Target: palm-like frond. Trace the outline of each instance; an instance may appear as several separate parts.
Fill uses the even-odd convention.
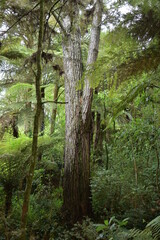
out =
[[[130,230],[130,232],[128,236],[128,239],[139,240],[159,240],[160,238],[160,216],[157,217],[147,224],[146,228],[142,231],[137,229],[134,229]]]
[[[160,239],[160,216],[157,217],[147,224],[146,228],[153,230],[152,231],[152,232],[154,239],[158,239],[156,240]]]

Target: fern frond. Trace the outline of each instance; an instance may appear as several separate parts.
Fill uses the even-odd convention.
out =
[[[135,240],[159,240],[160,238],[160,216],[157,217],[147,224],[146,228],[142,231],[142,230],[135,229],[131,229],[129,234],[128,235],[129,239],[132,238]]]
[[[148,240],[153,240],[152,235],[152,233],[150,229],[144,229],[143,231],[136,229],[131,229],[129,235],[128,234],[129,239],[132,238],[130,239],[139,240],[145,240],[143,239]]]
[[[143,92],[145,88],[149,85],[148,81],[145,81],[139,84],[135,87],[130,90],[126,97],[123,98],[120,103],[116,106],[113,114],[113,118],[115,118],[118,114],[119,113],[126,108],[126,106],[136,98],[139,94]]]
[[[154,237],[154,239],[158,239],[156,240],[160,239],[160,216],[157,217],[147,224],[146,228],[149,229],[147,228],[151,229],[152,233]]]

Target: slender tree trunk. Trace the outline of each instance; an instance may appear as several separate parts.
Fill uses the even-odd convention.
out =
[[[39,125],[39,135],[42,136],[44,135],[45,127],[45,115],[44,104],[41,104],[40,116]],[[41,87],[41,100],[42,102],[45,98],[45,87]],[[41,161],[42,157],[42,151],[39,151],[38,153],[38,157],[37,158],[39,163]]]
[[[100,137],[101,129],[101,117],[100,113],[96,112],[96,119],[95,128],[95,132],[94,147],[95,152],[97,149],[98,147],[99,149],[99,145],[98,145]]]
[[[83,194],[81,196],[81,200],[83,208],[83,215],[89,214],[91,210],[90,196],[90,143],[91,121],[92,117],[91,113],[91,109],[93,94],[93,90],[90,86],[89,79],[86,77],[84,81],[83,97],[82,108],[82,124],[81,128],[82,146],[82,169],[87,169],[83,172],[82,176],[83,180],[82,181],[83,187],[82,185],[82,190]],[[102,0],[95,0],[94,5],[95,3],[95,7],[94,9],[92,25],[90,41],[88,54],[87,65],[87,69],[91,68],[91,65],[96,61],[98,54],[100,35],[101,24],[102,16],[102,4],[103,6]]]
[[[56,102],[53,106],[51,118],[51,125],[50,134],[52,135],[54,132],[55,128],[55,124],[57,111],[57,105]],[[59,87],[58,83],[55,83],[54,90],[54,95],[53,100],[54,102],[57,101],[59,91]]]
[[[157,189],[159,192],[159,181],[160,167],[160,159],[158,150],[158,146],[157,145],[155,149],[156,151],[157,164],[156,175],[156,181]]]
[[[40,125],[39,123],[40,131],[40,135],[43,136],[44,135],[45,125],[45,117],[44,104],[41,104],[41,108],[40,119]],[[45,95],[45,88],[43,87],[41,87],[41,99],[43,99],[44,101]]]
[[[103,130],[104,130],[103,127],[103,125],[101,123],[101,114],[97,112],[96,111],[96,116],[95,131],[94,147],[94,155],[95,159],[100,160],[99,164],[100,163],[102,163],[103,145],[103,142],[105,134]]]
[[[94,140],[93,149],[95,158],[97,159],[98,158],[96,157],[101,158],[102,154],[103,144],[102,145],[103,141],[102,137],[101,134],[102,136],[101,121],[101,115],[97,110],[95,113],[95,120],[94,135]],[[98,88],[95,89],[95,94],[98,95]],[[102,142],[101,140],[102,138]]]
[[[26,105],[26,111],[24,123],[24,132],[26,136],[31,137],[32,135],[32,124],[30,114],[29,116],[30,113],[31,115],[32,110],[31,106],[31,102],[27,102]],[[28,115],[29,115],[28,117],[27,115]]]
[[[34,120],[33,139],[32,144],[32,152],[31,156],[30,167],[27,179],[26,189],[25,189],[23,205],[22,209],[21,224],[21,233],[20,240],[25,240],[26,238],[26,233],[27,217],[29,205],[30,196],[32,185],[33,178],[35,166],[37,158],[38,137],[38,136],[41,108],[41,104],[42,106],[41,99],[41,91],[40,87],[42,76],[42,69],[41,58],[42,50],[43,32],[43,28],[44,22],[43,24],[44,18],[44,0],[40,0],[40,20],[39,37],[38,42],[37,61],[37,66],[36,85],[36,91],[37,105],[36,112]]]

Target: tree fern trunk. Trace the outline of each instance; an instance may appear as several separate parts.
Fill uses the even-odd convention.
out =
[[[13,115],[12,122],[12,127],[13,135],[16,139],[17,138],[19,137],[18,126],[18,116],[17,115]]]

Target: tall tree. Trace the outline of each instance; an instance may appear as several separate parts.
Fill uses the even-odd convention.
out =
[[[65,3],[63,14],[63,20],[61,23],[58,16],[54,13],[54,16],[61,27],[63,34],[63,51],[64,61],[65,83],[66,115],[65,113],[66,121],[65,150],[64,177],[64,210],[72,223],[83,218],[84,215],[89,215],[91,211],[90,192],[89,182],[90,176],[90,135],[91,111],[92,95],[93,91],[90,86],[88,78],[85,78],[84,83],[84,89],[78,90],[79,81],[82,79],[83,70],[82,66],[81,43],[80,21],[79,6],[80,2],[71,0],[70,0]],[[93,18],[87,64],[87,68],[91,68],[91,66],[97,59],[99,42],[102,13],[102,0],[95,0],[93,6]]]
[[[82,146],[82,169],[86,169],[86,171],[83,171],[82,177],[83,179],[82,181],[84,185],[82,188],[81,198],[83,209],[84,214],[85,214],[87,213],[87,209],[91,206],[89,205],[90,193],[90,187],[89,189],[90,183],[90,145],[92,122],[92,116],[91,109],[93,94],[93,89],[91,88],[89,79],[86,77],[84,80],[83,98],[82,103],[82,124],[81,128]],[[100,35],[101,25],[102,15],[102,11],[103,1],[101,0],[96,0],[94,3],[94,10],[92,24],[90,40],[87,63],[87,70],[90,70],[90,68],[93,68],[93,64],[94,64],[97,58],[98,54]]]
[[[70,216],[71,222],[73,222],[79,219],[81,214],[82,214],[80,196],[81,195],[80,190],[81,167],[81,158],[80,135],[80,116],[81,112],[80,105],[80,92],[77,88],[79,82],[82,77],[82,67],[81,44],[81,37],[79,23],[79,10],[78,5],[75,1],[69,0],[66,5],[64,15],[64,22],[63,43],[64,66],[65,78],[65,98],[67,103],[65,107],[66,126],[65,135],[65,148],[64,183],[64,209],[68,216]]]
[[[21,240],[25,240],[26,238],[26,231],[27,217],[29,205],[30,196],[34,172],[35,167],[37,158],[38,138],[39,126],[41,111],[42,102],[41,101],[41,90],[40,88],[42,76],[42,66],[41,62],[42,50],[43,34],[44,22],[44,0],[40,0],[40,18],[39,37],[38,42],[37,61],[37,65],[36,84],[36,96],[37,102],[36,111],[34,119],[33,139],[32,144],[32,152],[30,160],[30,168],[28,174],[26,187],[24,195],[24,199],[23,203],[21,221],[21,234],[20,238]]]

